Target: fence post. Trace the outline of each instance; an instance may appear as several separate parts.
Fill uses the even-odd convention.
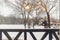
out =
[[[2,32],[0,30],[0,40],[2,40]]]
[[[24,40],[27,40],[27,32],[24,32]]]
[[[52,32],[49,32],[49,40],[52,40],[53,36],[52,38]]]

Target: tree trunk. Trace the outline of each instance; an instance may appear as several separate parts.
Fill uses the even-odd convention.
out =
[[[48,26],[50,29],[50,17],[49,12],[47,12],[48,22]]]

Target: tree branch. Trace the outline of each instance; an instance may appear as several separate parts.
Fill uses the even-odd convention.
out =
[[[56,9],[53,11],[54,12],[50,14],[50,15],[54,13]]]
[[[53,5],[55,6],[52,6],[50,10],[47,12],[49,12],[57,5]]]
[[[55,3],[54,6],[52,6],[50,10],[47,12],[49,12],[56,6],[57,0],[55,0],[54,3]]]

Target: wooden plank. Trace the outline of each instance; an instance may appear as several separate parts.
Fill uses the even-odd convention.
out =
[[[24,31],[29,32],[44,32],[48,30],[49,31],[55,31],[55,32],[60,30],[60,29],[0,29],[0,31],[6,32],[4,31],[11,32],[20,32],[18,31],[26,32]]]

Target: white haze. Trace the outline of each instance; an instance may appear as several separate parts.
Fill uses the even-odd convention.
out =
[[[3,1],[5,0],[0,0],[0,15],[2,15],[6,17],[10,16],[10,15],[15,13],[14,10],[15,9],[10,7]],[[59,7],[59,3],[56,8],[57,8],[57,10],[57,11],[52,14],[51,17],[57,19],[59,19],[59,10],[58,9],[59,9],[58,5]],[[16,4],[15,1],[16,0],[8,0],[11,2],[15,4]],[[53,11],[53,10],[52,9],[52,11]]]

